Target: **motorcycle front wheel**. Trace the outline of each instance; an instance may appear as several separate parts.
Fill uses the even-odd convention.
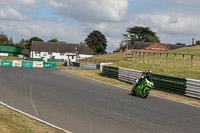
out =
[[[143,89],[141,97],[143,98],[147,98],[149,94],[149,90],[150,91],[148,88],[145,92]]]

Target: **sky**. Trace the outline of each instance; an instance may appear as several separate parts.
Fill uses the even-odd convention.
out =
[[[157,35],[162,43],[181,43],[192,44],[192,37],[196,40],[200,40],[200,15],[199,10],[200,4],[200,0],[83,0],[12,0],[0,0],[0,31],[12,38],[14,42],[18,42],[23,38],[27,40],[35,36],[39,37],[45,41],[56,38],[60,41],[64,41],[70,43],[77,43],[84,42],[85,38],[94,30],[98,30],[103,34],[104,34],[107,40],[107,51],[114,51],[119,45],[120,41],[124,39],[122,34],[126,33],[126,28],[137,26],[150,27]]]

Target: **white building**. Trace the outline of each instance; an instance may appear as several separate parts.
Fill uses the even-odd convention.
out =
[[[30,56],[32,58],[44,58],[42,59],[46,61],[49,59],[60,59],[69,60],[75,62],[77,58],[81,59],[85,58],[92,57],[94,53],[93,52],[86,44],[75,44],[67,43],[49,42],[45,42],[33,41],[31,45],[31,49]]]

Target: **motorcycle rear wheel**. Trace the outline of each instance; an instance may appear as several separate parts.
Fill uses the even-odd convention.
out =
[[[136,91],[134,86],[131,90],[131,95],[136,96]]]

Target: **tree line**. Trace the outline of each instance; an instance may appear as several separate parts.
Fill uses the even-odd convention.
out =
[[[129,45],[128,47],[130,47],[134,45],[136,41],[145,42],[160,42],[159,37],[158,37],[156,32],[152,31],[150,27],[134,26],[132,27],[128,27],[126,30],[127,33],[121,35],[125,38],[120,43],[120,47],[125,46],[125,47],[127,46],[123,44],[125,43]],[[84,41],[84,43],[79,43],[82,44],[87,44],[90,49],[93,50],[94,54],[102,54],[107,53],[106,50],[107,44],[107,40],[104,34],[97,30],[94,30],[90,33],[89,33]],[[18,42],[14,43],[12,37],[8,37],[8,36],[1,32],[0,37],[0,45],[14,45],[20,47],[22,48],[20,49],[30,49],[30,48],[32,41],[40,41],[44,42],[44,40],[38,37],[32,37],[29,39],[28,40],[22,39]],[[53,38],[47,41],[48,42],[62,42],[64,41],[60,41],[56,38]],[[200,40],[199,40],[195,43],[200,45]]]
[[[94,54],[101,54],[106,53],[107,41],[105,35],[100,32],[100,31],[95,30],[89,34],[85,40],[85,42],[83,43],[81,42],[80,44],[87,44],[89,48],[91,48],[93,50]],[[12,37],[9,37],[2,32],[0,34],[0,45],[15,46],[17,46],[24,50],[24,49],[28,49],[29,50],[31,46],[32,41],[39,41],[44,42],[44,40],[39,37],[31,37],[31,38],[27,40],[22,38],[19,42],[14,43]],[[56,42],[65,43],[67,42],[61,41],[60,42],[57,38],[53,38],[47,41],[48,42]]]

